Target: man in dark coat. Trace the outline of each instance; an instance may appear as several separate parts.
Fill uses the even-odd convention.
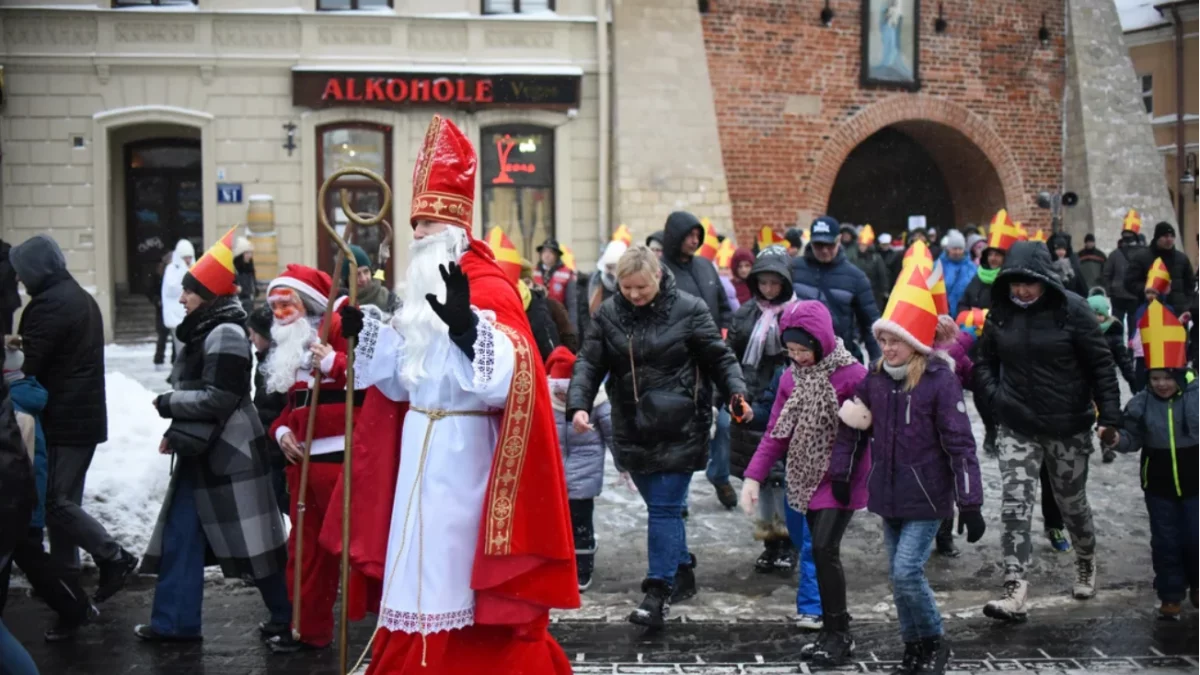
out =
[[[1084,281],[1090,293],[1093,288],[1104,287],[1104,279],[1103,272],[1107,257],[1105,253],[1097,248],[1094,234],[1088,233],[1084,239],[1084,248],[1077,252],[1077,256]]]
[[[1005,526],[1001,541],[1005,568],[1004,593],[983,608],[988,617],[1007,621],[1024,621],[1027,610],[1028,583],[1023,578],[1032,557],[1030,522],[1040,468],[1045,461],[1051,483],[1077,555],[1073,596],[1082,600],[1095,595],[1095,531],[1085,489],[1096,424],[1102,437],[1120,422],[1119,391],[1113,359],[1091,309],[1084,298],[1063,289],[1045,245],[1035,242],[1018,242],[1012,247],[992,288],[992,306],[979,341],[974,372],[977,394],[992,411],[999,426],[998,441],[1003,482],[1002,520]]]
[[[854,265],[863,272],[871,285],[877,307],[884,306],[893,284],[888,266],[874,243],[861,243],[853,241],[844,248],[848,258],[853,253],[851,260]]]
[[[1103,285],[1112,302],[1113,316],[1132,332],[1137,327],[1130,327],[1130,321],[1140,304],[1142,296],[1141,292],[1134,294],[1125,288],[1125,278],[1130,257],[1140,248],[1137,234],[1130,230],[1126,230],[1121,233],[1117,248],[1108,256],[1103,269]]]
[[[1130,256],[1125,278],[1125,289],[1138,297],[1142,297],[1149,270],[1156,258],[1162,260],[1171,278],[1171,290],[1163,300],[1165,304],[1175,308],[1186,308],[1192,306],[1196,287],[1196,279],[1190,262],[1185,254],[1175,248],[1176,231],[1173,226],[1165,222],[1161,222],[1156,225],[1152,239],[1148,247],[1141,249]]]
[[[800,299],[820,301],[828,308],[833,319],[835,332],[853,354],[858,352],[856,346],[860,335],[867,348],[869,360],[874,363],[882,355],[870,328],[880,316],[870,282],[864,273],[847,260],[838,243],[838,222],[830,216],[822,216],[813,221],[810,231],[810,243],[803,255],[792,259],[791,270],[796,295]]]
[[[98,444],[107,441],[107,414],[105,393],[103,321],[95,299],[78,284],[67,269],[65,257],[55,241],[46,235],[36,235],[11,249],[10,261],[31,298],[21,318],[20,328],[25,352],[24,373],[39,380],[50,396],[42,418],[49,462],[46,507],[52,557],[66,568],[77,571],[81,568],[76,546],[86,549],[99,566],[100,576],[95,600],[100,603],[122,588],[127,576],[135,570],[138,559],[120,547],[104,527],[81,508],[86,474]]]
[[[11,334],[13,327],[13,315],[22,303],[18,288],[18,279],[10,261],[11,245],[0,239],[0,330],[3,330],[3,335]]]

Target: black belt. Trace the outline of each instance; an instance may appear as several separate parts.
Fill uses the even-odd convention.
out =
[[[319,405],[345,404],[345,389],[320,388]],[[306,389],[292,392],[291,399],[293,408],[303,408],[309,405],[311,400],[312,390]],[[366,390],[355,390],[354,395],[354,407],[361,407],[365,398]]]

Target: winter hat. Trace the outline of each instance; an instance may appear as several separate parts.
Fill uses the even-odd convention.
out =
[[[227,296],[236,294],[235,279],[236,272],[233,262],[234,255],[233,250],[235,236],[238,226],[232,228],[197,261],[183,277],[182,286],[186,289],[199,295],[207,301],[219,296]]]
[[[801,229],[796,227],[791,227],[786,230],[785,235],[785,239],[791,248],[803,248],[803,234]]]
[[[1149,305],[1138,324],[1144,351],[1145,365],[1148,370],[1163,369],[1173,370],[1186,368],[1187,359],[1186,348],[1188,334],[1175,315],[1160,302],[1156,300]]]
[[[732,253],[731,266],[735,272],[740,262],[748,262],[753,264],[755,260],[755,255],[750,249],[743,247],[739,247]]]
[[[1164,236],[1176,236],[1176,230],[1170,223],[1163,221],[1156,224],[1152,240],[1153,242],[1157,242],[1157,240]]]
[[[854,225],[850,223],[841,223],[839,230],[839,234],[848,234],[856,237],[858,233]]]
[[[240,236],[236,238],[233,250],[233,254],[235,258],[247,252],[251,252],[253,250],[253,246],[248,238],[244,236]]]
[[[613,240],[606,245],[602,254],[598,262],[598,268],[603,272],[608,265],[616,265],[621,257],[626,251],[628,247],[624,241],[618,240]]]
[[[878,236],[877,240],[879,245],[883,246],[887,246],[891,245],[892,241],[892,236],[888,233],[883,233]]]
[[[1160,296],[1164,295],[1170,292],[1172,282],[1170,273],[1161,258],[1155,258],[1148,272],[1146,281],[1145,288],[1157,291]]]
[[[263,337],[270,337],[271,333],[271,329],[274,321],[274,315],[269,304],[264,304],[255,308],[249,315],[247,321],[247,327]]]
[[[986,239],[982,235],[975,233],[976,234],[971,234],[966,237],[966,249],[969,251],[973,251],[977,244],[982,242],[986,244]]]
[[[1084,238],[1084,244],[1091,243],[1095,243],[1096,239],[1093,233],[1088,232]]]
[[[371,268],[371,262],[367,253],[360,246],[353,244],[348,244],[357,266]],[[341,271],[341,278],[343,285],[348,284],[350,269],[350,265],[348,260],[343,260]]]
[[[5,352],[3,368],[4,373],[16,372],[21,370],[23,366],[25,358],[23,351],[23,343],[21,335],[5,335],[4,340]]]
[[[572,376],[573,370],[576,360],[576,356],[565,347],[560,345],[553,350],[546,361],[546,370],[549,379],[569,380]]]
[[[807,331],[801,327],[797,326],[793,326],[784,330],[781,335],[780,339],[783,344],[792,343],[801,345],[813,351],[817,362],[823,358],[823,350],[820,341],[816,339]]]
[[[944,248],[951,249],[966,249],[967,246],[965,238],[959,230],[950,229],[945,236],[945,244]]]
[[[284,272],[278,277],[270,282],[268,289],[268,295],[277,288],[288,288],[297,292],[301,297],[306,307],[311,309],[318,307],[323,310],[327,303],[332,287],[332,281],[329,275],[322,271],[309,267],[293,263],[288,264]]]
[[[905,267],[892,291],[882,317],[873,324],[872,330],[877,339],[881,332],[891,333],[899,337],[921,354],[927,355],[932,351],[938,323],[938,316],[933,297],[929,289],[927,275],[918,267],[911,265]]]
[[[1100,295],[1091,295],[1086,299],[1089,305],[1095,314],[1107,317],[1111,315],[1111,304],[1107,297]]]

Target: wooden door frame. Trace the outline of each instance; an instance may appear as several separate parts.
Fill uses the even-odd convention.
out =
[[[315,127],[316,165],[316,184],[318,192],[325,180],[324,171],[324,135],[330,131],[344,129],[362,129],[382,133],[384,154],[383,159],[384,173],[383,178],[389,186],[393,185],[393,143],[394,125],[350,120],[326,123]],[[318,210],[315,235],[317,239],[317,269],[321,269],[324,260],[328,259],[333,250],[333,243],[321,227],[320,212],[327,206],[316,199],[316,205]],[[363,179],[342,179],[330,186],[329,194],[335,195],[341,187],[359,187],[370,182]],[[388,222],[395,226],[395,199],[393,199],[387,217]],[[386,282],[390,288],[392,281],[392,265],[384,265]],[[395,243],[391,255],[395,254]]]

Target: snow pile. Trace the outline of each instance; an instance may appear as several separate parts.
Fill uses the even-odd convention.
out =
[[[152,405],[155,395],[136,380],[120,372],[106,373],[109,440],[98,447],[88,473],[83,508],[104,525],[121,546],[138,556],[144,552],[150,539],[169,483],[171,457],[158,454],[158,445],[168,425],[168,420],[162,419]]]

